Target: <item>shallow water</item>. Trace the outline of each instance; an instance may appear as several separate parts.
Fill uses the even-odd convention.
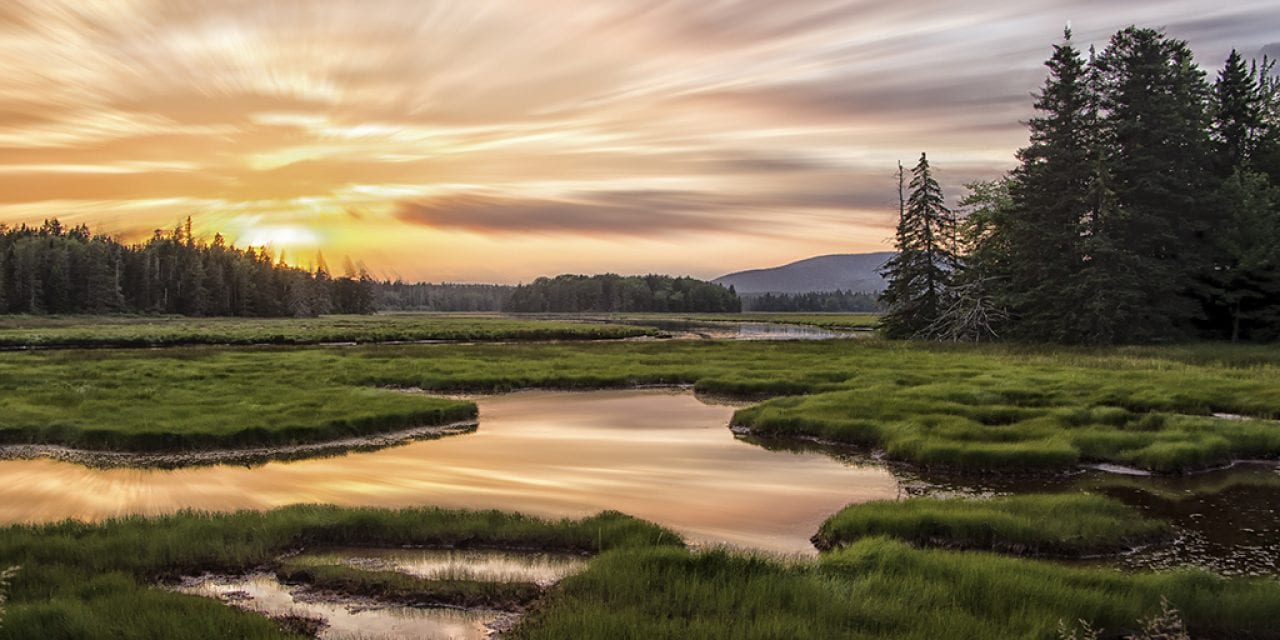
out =
[[[837,331],[809,325],[760,322],[671,320],[662,319],[624,320],[608,319],[600,322],[657,328],[677,338],[758,341],[784,341],[846,339],[867,336],[869,332]]]
[[[536,391],[479,398],[480,428],[474,433],[344,456],[241,467],[224,465],[172,470],[118,468],[98,469],[45,459],[0,461],[0,522],[48,522],[71,518],[94,520],[129,514],[163,514],[187,508],[205,510],[266,509],[296,503],[391,507],[420,505],[511,510],[547,516],[584,516],[610,508],[671,527],[698,544],[722,543],[784,553],[815,554],[809,540],[824,519],[848,503],[899,496],[899,483],[886,468],[831,457],[805,448],[771,450],[738,440],[727,427],[734,407],[701,402],[690,393],[665,390],[628,390],[573,393]]]
[[[322,552],[305,554],[293,559],[298,563],[347,566],[369,570],[390,570],[430,580],[465,580],[489,582],[531,582],[545,586],[585,569],[588,559],[580,555],[556,553],[530,553],[483,550],[402,549],[353,548],[327,550]]]
[[[425,608],[390,606],[356,600],[337,602],[306,597],[305,591],[283,585],[272,575],[253,575],[245,577],[208,577],[191,580],[175,589],[184,593],[216,598],[234,606],[275,617],[287,615],[324,619],[327,623],[317,637],[326,640],[345,640],[361,638],[377,638],[385,640],[434,639],[475,640],[489,637],[488,624],[496,621],[503,615],[497,612],[443,608]]]

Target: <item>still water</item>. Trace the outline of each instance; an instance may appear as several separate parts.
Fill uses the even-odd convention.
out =
[[[611,508],[673,528],[695,543],[734,545],[784,553],[814,554],[809,538],[825,518],[848,503],[897,497],[900,484],[885,467],[835,459],[818,451],[766,449],[737,439],[727,427],[734,407],[700,401],[690,393],[665,390],[630,390],[576,393],[536,391],[479,398],[480,426],[477,432],[368,452],[248,467],[227,465],[168,470],[127,468],[97,469],[47,459],[0,461],[0,522],[48,522],[71,518],[94,520],[129,514],[164,514],[187,508],[216,511],[269,508],[298,503],[392,507],[420,505],[511,510],[546,516],[583,516]]]
[[[241,577],[223,577],[211,576],[191,580],[175,589],[180,592],[214,598],[243,609],[272,616],[291,616],[321,620],[325,623],[316,636],[322,640],[384,639],[389,640],[435,638],[454,640],[479,640],[490,636],[490,627],[504,615],[492,611],[397,606],[374,602],[328,600],[314,597],[303,589],[282,584],[273,576],[263,574]]]

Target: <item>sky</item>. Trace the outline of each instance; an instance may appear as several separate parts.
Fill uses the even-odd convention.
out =
[[[896,215],[895,168],[927,151],[948,195],[959,196],[964,182],[995,177],[1012,167],[1050,49],[1069,23],[1080,45],[1101,44],[1127,24],[1158,27],[1190,42],[1198,60],[1213,74],[1233,46],[1247,56],[1280,55],[1280,2],[1265,1],[792,0],[5,0],[0,3],[0,224],[36,223],[50,216],[134,241],[191,217],[198,235],[222,234],[239,245],[267,245],[294,265],[310,266],[320,250],[332,266],[349,257],[382,277],[455,282],[518,282],[562,272],[672,273],[708,277],[825,254],[888,250]]]

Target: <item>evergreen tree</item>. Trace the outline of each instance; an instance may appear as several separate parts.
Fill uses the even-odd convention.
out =
[[[1078,342],[1084,292],[1073,286],[1085,265],[1082,242],[1090,209],[1089,194],[1092,179],[1096,116],[1089,90],[1089,75],[1084,58],[1072,43],[1070,30],[1065,31],[1063,44],[1055,45],[1052,57],[1045,63],[1050,73],[1034,104],[1039,114],[1029,121],[1030,145],[1017,153],[1020,163],[1008,185],[1009,206],[992,208],[993,224],[999,231],[998,236],[985,238],[989,245],[998,241],[999,247],[987,246],[984,257],[996,262],[987,268],[998,285],[995,294],[998,303],[1013,314],[1013,335],[1030,338]]]
[[[1113,339],[1121,341],[1164,340],[1186,336],[1200,315],[1195,288],[1212,267],[1207,236],[1214,222],[1207,196],[1212,185],[1204,169],[1209,164],[1207,107],[1209,88],[1186,43],[1168,38],[1158,31],[1131,27],[1116,34],[1094,63],[1100,75],[1104,159],[1114,200],[1114,215],[1098,224],[1107,249],[1133,253],[1134,260],[1125,260],[1126,277],[1111,283],[1112,288],[1126,287],[1117,297],[1138,302],[1110,315]]]
[[[889,280],[881,299],[887,310],[882,322],[886,336],[899,339],[919,336],[936,321],[944,307],[946,294],[956,267],[956,257],[950,247],[956,235],[954,218],[946,206],[941,188],[933,176],[926,154],[922,153],[919,161],[913,170],[909,196],[901,204],[896,239],[897,254],[883,268],[882,275]]]
[[[1229,176],[1251,159],[1265,135],[1263,119],[1261,88],[1254,73],[1249,70],[1238,52],[1233,48],[1213,88],[1213,141],[1216,158],[1215,167],[1222,176]]]

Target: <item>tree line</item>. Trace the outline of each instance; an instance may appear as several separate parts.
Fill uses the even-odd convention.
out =
[[[368,313],[374,309],[374,281],[366,274],[351,273],[340,277],[331,276],[321,256],[314,272],[285,265],[264,248],[241,249],[228,245],[220,234],[207,243],[195,239],[189,221],[169,232],[159,231],[143,243],[126,245],[108,236],[92,234],[84,224],[67,229],[56,218],[36,227],[22,226],[11,228],[0,225],[0,313],[55,314],[152,313],[216,316],[311,316],[328,313]]]
[[[1083,52],[1072,42],[1069,29],[1047,62],[1048,76],[1034,103],[1037,115],[1028,122],[1031,143],[1017,153],[1018,167],[998,180],[970,184],[956,211],[949,209],[925,154],[907,176],[899,166],[898,254],[883,268],[889,284],[881,299],[888,309],[883,324],[890,337],[959,340],[1007,339],[1093,344],[1152,342],[1192,339],[1273,340],[1280,336],[1280,83],[1269,60],[1248,63],[1234,50],[1213,82],[1196,63],[1187,44],[1156,30],[1131,27],[1116,33],[1103,50]]]
[[[498,312],[506,308],[515,286],[494,284],[408,283],[397,280],[378,282],[375,289],[376,306],[380,310],[447,312]]]
[[[826,292],[741,294],[743,310],[758,312],[858,312],[863,313],[879,311],[881,307],[878,294],[874,293],[835,290]]]
[[[515,312],[741,312],[741,302],[733,287],[725,288],[720,285],[688,277],[674,277],[662,275],[627,276],[605,274],[592,276],[578,275],[563,275],[552,278],[539,278],[529,284],[516,286],[503,310]]]

